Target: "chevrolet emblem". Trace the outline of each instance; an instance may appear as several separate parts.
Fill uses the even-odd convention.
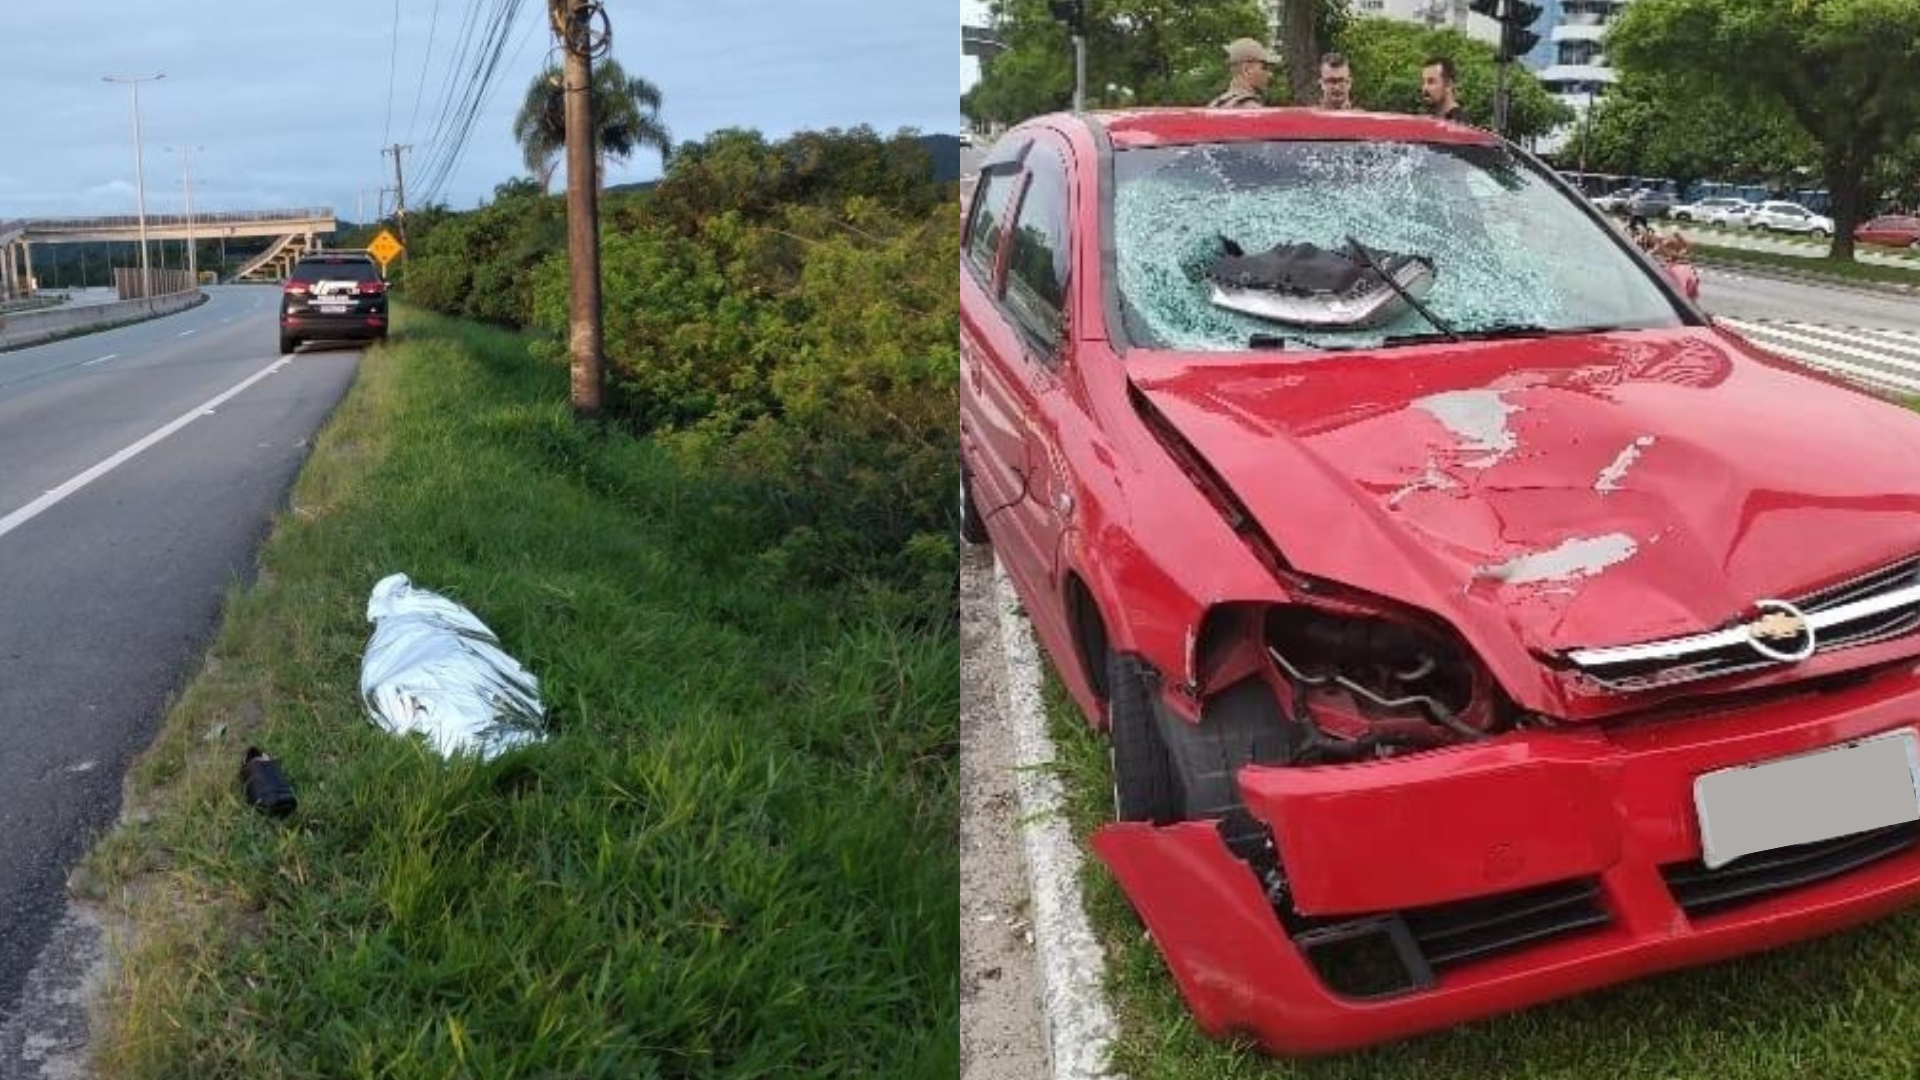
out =
[[[1805,632],[1806,624],[1802,616],[1781,611],[1772,611],[1747,624],[1745,628],[1750,637],[1763,638],[1774,641],[1790,641],[1798,638]]]
[[[1764,658],[1785,663],[1798,663],[1811,657],[1817,648],[1815,628],[1809,619],[1789,601],[1766,599],[1755,603],[1761,614],[1743,626],[1749,645]]]

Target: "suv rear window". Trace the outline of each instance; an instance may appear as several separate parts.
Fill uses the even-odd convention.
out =
[[[299,261],[293,268],[291,281],[312,282],[320,280],[347,280],[362,282],[379,280],[379,275],[373,263],[367,260],[342,258],[335,260],[327,259]]]

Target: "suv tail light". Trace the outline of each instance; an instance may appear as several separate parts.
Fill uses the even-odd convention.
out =
[[[361,282],[357,284],[356,293],[362,295],[382,295],[386,289],[384,281],[375,280]]]
[[[310,287],[308,283],[299,281],[288,281],[284,287],[284,293],[290,295],[307,295],[310,291]]]

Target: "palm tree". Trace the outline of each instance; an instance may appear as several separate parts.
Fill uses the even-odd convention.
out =
[[[671,149],[671,135],[658,116],[662,101],[660,90],[644,77],[628,76],[616,60],[609,59],[595,66],[592,75],[592,93],[597,131],[596,143],[597,183],[604,179],[604,166],[608,156],[625,161],[639,148],[652,147],[665,161]],[[546,191],[565,147],[563,72],[556,64],[534,79],[513,124],[513,136],[522,147],[524,162]]]

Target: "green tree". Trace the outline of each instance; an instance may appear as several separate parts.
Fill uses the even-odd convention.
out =
[[[1739,102],[1719,92],[1688,94],[1668,78],[1629,71],[1599,101],[1558,156],[1563,165],[1589,171],[1673,178],[1684,188],[1701,179],[1717,179],[1787,187],[1792,177],[1811,171],[1820,162],[1817,147],[1789,116],[1751,101]],[[1674,109],[1673,101],[1687,100],[1687,108]]]
[[[1087,95],[1089,108],[1204,103],[1225,87],[1224,45],[1240,36],[1266,40],[1270,33],[1258,0],[1088,0]],[[1027,117],[1070,107],[1073,87],[1072,49],[1067,30],[1049,13],[1047,0],[991,0],[992,18],[1008,48],[986,70],[980,82],[962,98],[962,111],[976,124],[1016,122]],[[1284,96],[1279,78],[1269,95]]]
[[[642,147],[656,149],[665,161],[672,147],[671,135],[659,116],[663,98],[658,88],[643,77],[627,75],[616,60],[608,59],[594,66],[591,83],[596,129],[596,184],[603,178],[606,158],[625,160]],[[559,66],[550,66],[529,84],[523,103],[512,125],[513,136],[522,148],[523,160],[543,191],[547,190],[565,144],[563,73]]]
[[[1457,96],[1473,123],[1490,127],[1497,76],[1494,47],[1452,29],[1429,29],[1416,24],[1377,18],[1357,18],[1343,24],[1334,46],[1348,56],[1354,76],[1354,99],[1358,107],[1372,111],[1416,113],[1427,111],[1419,92],[1421,68],[1428,57],[1443,56],[1453,59],[1458,73]],[[1543,88],[1533,75],[1515,64],[1509,76],[1512,105],[1509,118],[1509,135],[1516,140],[1545,134],[1574,118],[1571,110]]]
[[[1897,148],[1920,118],[1920,5],[1910,0],[1640,0],[1626,8],[1607,36],[1609,56],[1621,70],[1659,75],[1688,96],[1675,99],[1675,109],[1690,106],[1693,94],[1720,93],[1731,101],[1779,110],[1797,123],[1818,149],[1821,176],[1831,195],[1835,227],[1831,256],[1851,259],[1854,248],[1852,232],[1867,207],[1866,179],[1878,162]]]

